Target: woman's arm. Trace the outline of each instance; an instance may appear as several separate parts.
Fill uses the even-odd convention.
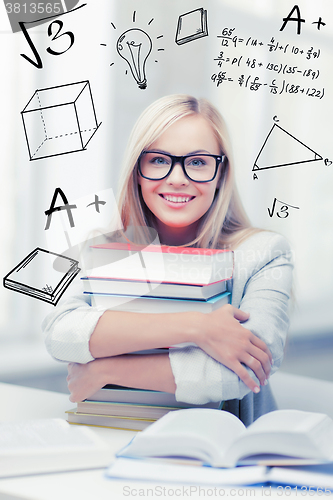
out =
[[[99,320],[91,336],[89,344],[92,357],[97,358],[115,356],[135,351],[169,346],[181,343],[192,342],[199,346],[208,354],[235,372],[251,390],[257,390],[257,385],[248,374],[242,363],[250,367],[255,372],[262,385],[270,374],[271,362],[271,355],[265,344],[239,323],[249,318],[249,314],[237,309],[229,304],[211,313],[207,314],[196,312],[157,314],[132,313],[116,311],[106,311]]]
[[[269,374],[271,355],[265,344],[239,323],[248,319],[248,314],[228,305],[208,314],[194,312],[159,314],[134,313],[115,311],[106,311],[90,306],[89,297],[82,294],[68,299],[58,306],[45,319],[42,326],[45,334],[46,346],[51,355],[57,359],[84,364],[97,358],[114,356],[135,351],[168,346],[188,342],[194,343],[238,374],[254,390],[257,385],[248,375],[244,368],[243,363],[253,368],[262,385]]]
[[[136,351],[165,347],[180,343],[193,341],[197,334],[197,329],[198,313],[179,313],[169,314],[139,313],[107,310],[100,318],[90,338],[89,345],[89,349],[93,357],[97,358],[115,356]]]
[[[71,394],[70,399],[73,402],[81,401],[89,397],[106,384],[114,384],[143,389],[154,390],[175,393],[176,386],[170,363],[168,354],[155,354],[153,355],[127,355],[105,358],[100,358],[87,364],[70,363],[68,366],[68,375],[67,380],[69,389]]]
[[[248,315],[228,305],[206,316],[200,313],[158,314],[146,314],[124,313],[113,311],[99,311],[85,303],[81,296],[73,299],[51,315],[44,323],[44,329],[47,334],[47,346],[52,355],[57,358],[85,363],[99,356],[107,357],[136,350],[159,347],[186,342],[194,342],[204,350],[193,347],[174,350],[170,353],[172,370],[175,377],[178,390],[177,398],[189,401],[191,397],[191,387],[197,386],[197,393],[204,391],[206,400],[226,399],[226,387],[230,398],[244,395],[249,389],[255,391],[259,390],[257,377],[263,385],[270,372],[270,354],[264,341],[258,338],[261,332],[245,329],[239,322],[247,319]],[[134,374],[134,381],[147,388],[150,381],[149,375],[145,375],[145,364],[141,365],[140,374]],[[118,382],[135,386],[135,382]],[[221,389],[224,385],[224,392],[221,398]],[[253,324],[251,317],[248,323]],[[253,294],[247,294],[248,299]],[[226,381],[221,385],[221,379]],[[219,363],[214,362],[213,356]],[[257,306],[253,312],[257,313]],[[256,278],[261,277],[259,272]],[[267,320],[271,317],[268,313]],[[244,364],[250,369],[245,369]],[[199,403],[207,401],[195,401]],[[240,379],[244,382],[242,386]]]
[[[153,314],[117,313],[113,311],[106,311],[99,321],[91,337],[90,344],[91,353],[98,359],[87,364],[71,363],[68,368],[68,384],[73,402],[87,398],[103,386],[109,383],[153,390],[175,392],[176,386],[168,355],[161,354],[145,355],[117,355],[126,349],[141,350],[152,346],[161,347],[160,343],[164,336],[167,340],[182,341],[194,340],[208,353],[221,358],[224,364],[236,373],[251,390],[257,393],[260,389],[241,363],[249,365],[257,375],[261,383],[265,384],[270,371],[271,356],[265,344],[254,335],[240,325],[239,321],[249,318],[247,314],[228,305],[208,315],[190,313],[158,315]],[[133,328],[136,332],[136,337],[133,341]],[[119,331],[123,332],[120,340]],[[101,356],[105,354],[112,357]]]
[[[250,317],[243,325],[257,337],[262,340],[272,353],[274,364],[271,372],[276,371],[282,362],[285,341],[289,324],[288,313],[288,301],[290,297],[293,267],[290,248],[288,242],[280,235],[268,232],[261,232],[250,238],[235,251],[235,263],[233,297],[233,305],[250,313]],[[211,401],[241,399],[249,392],[249,388],[235,372],[223,364],[217,362],[200,349],[192,347],[172,350],[169,355],[177,388],[176,393],[176,399],[195,404],[201,404]],[[256,380],[255,371],[250,370],[248,363],[245,368],[250,376]]]

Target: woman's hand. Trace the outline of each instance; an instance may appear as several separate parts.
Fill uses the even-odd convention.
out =
[[[70,401],[77,402],[86,399],[107,384],[123,385],[129,387],[174,393],[176,389],[175,381],[172,371],[168,354],[152,354],[150,355],[127,355],[104,358],[97,359],[86,364],[70,363],[68,366],[68,373],[67,380],[70,393]]]
[[[197,345],[212,357],[236,373],[239,377],[253,392],[258,393],[260,389],[250,375],[243,365],[244,364],[252,370],[259,380],[262,385],[266,385],[270,372],[272,364],[272,356],[266,344],[250,331],[242,326],[240,322],[246,321],[249,317],[249,313],[244,312],[228,304],[211,313],[202,316],[200,340],[196,340]]]
[[[86,364],[72,363],[68,363],[68,372],[67,381],[70,394],[70,402],[77,402],[82,401],[92,395],[98,390],[102,388],[107,382],[105,381],[104,366],[107,358],[102,358],[90,362]]]

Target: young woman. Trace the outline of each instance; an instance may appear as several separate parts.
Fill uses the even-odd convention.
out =
[[[95,308],[82,296],[73,297],[57,307],[43,323],[48,351],[56,358],[70,362],[68,380],[72,401],[80,401],[108,383],[175,393],[178,400],[198,404],[214,401],[225,401],[224,408],[236,415],[247,425],[264,413],[276,408],[268,383],[269,374],[280,366],[288,326],[287,305],[290,293],[292,267],[288,243],[281,235],[252,228],[244,212],[236,190],[231,153],[225,125],[219,113],[209,102],[184,95],[171,95],[156,101],[141,115],[130,137],[120,184],[119,207],[125,231],[130,225],[143,233],[146,226],[157,229],[161,244],[210,248],[229,248],[234,250],[235,262],[232,302],[209,314],[194,312],[154,314],[123,312]],[[132,351],[156,348],[190,341],[196,345],[172,350],[169,354],[131,356]]]

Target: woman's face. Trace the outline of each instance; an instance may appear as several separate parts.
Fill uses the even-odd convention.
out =
[[[145,179],[139,175],[138,179],[144,201],[156,218],[157,229],[162,243],[172,245],[181,245],[187,243],[196,237],[199,220],[209,209],[213,201],[220,177],[221,165],[216,176],[211,182],[200,183],[192,181],[185,176],[180,163],[176,163],[168,177],[158,181]],[[182,156],[194,153],[220,155],[221,151],[217,140],[209,122],[203,117],[199,115],[193,115],[182,118],[168,128],[156,141],[151,144],[147,150],[166,153],[177,156]]]

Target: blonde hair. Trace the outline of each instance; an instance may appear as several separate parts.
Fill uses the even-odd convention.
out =
[[[155,217],[146,205],[143,200],[138,182],[137,163],[138,158],[142,151],[146,149],[169,127],[178,120],[189,115],[201,115],[210,123],[222,152],[227,156],[222,164],[223,172],[222,178],[211,206],[202,219],[199,226],[197,236],[189,245],[204,248],[235,248],[246,238],[258,230],[252,227],[246,215],[239,197],[235,183],[234,172],[230,141],[225,123],[221,115],[213,105],[205,99],[198,99],[187,95],[177,94],[164,97],[151,104],[141,115],[135,125],[129,138],[119,184],[118,205],[125,231],[131,224],[137,233],[136,238],[143,242],[149,236],[144,227],[155,227]]]

